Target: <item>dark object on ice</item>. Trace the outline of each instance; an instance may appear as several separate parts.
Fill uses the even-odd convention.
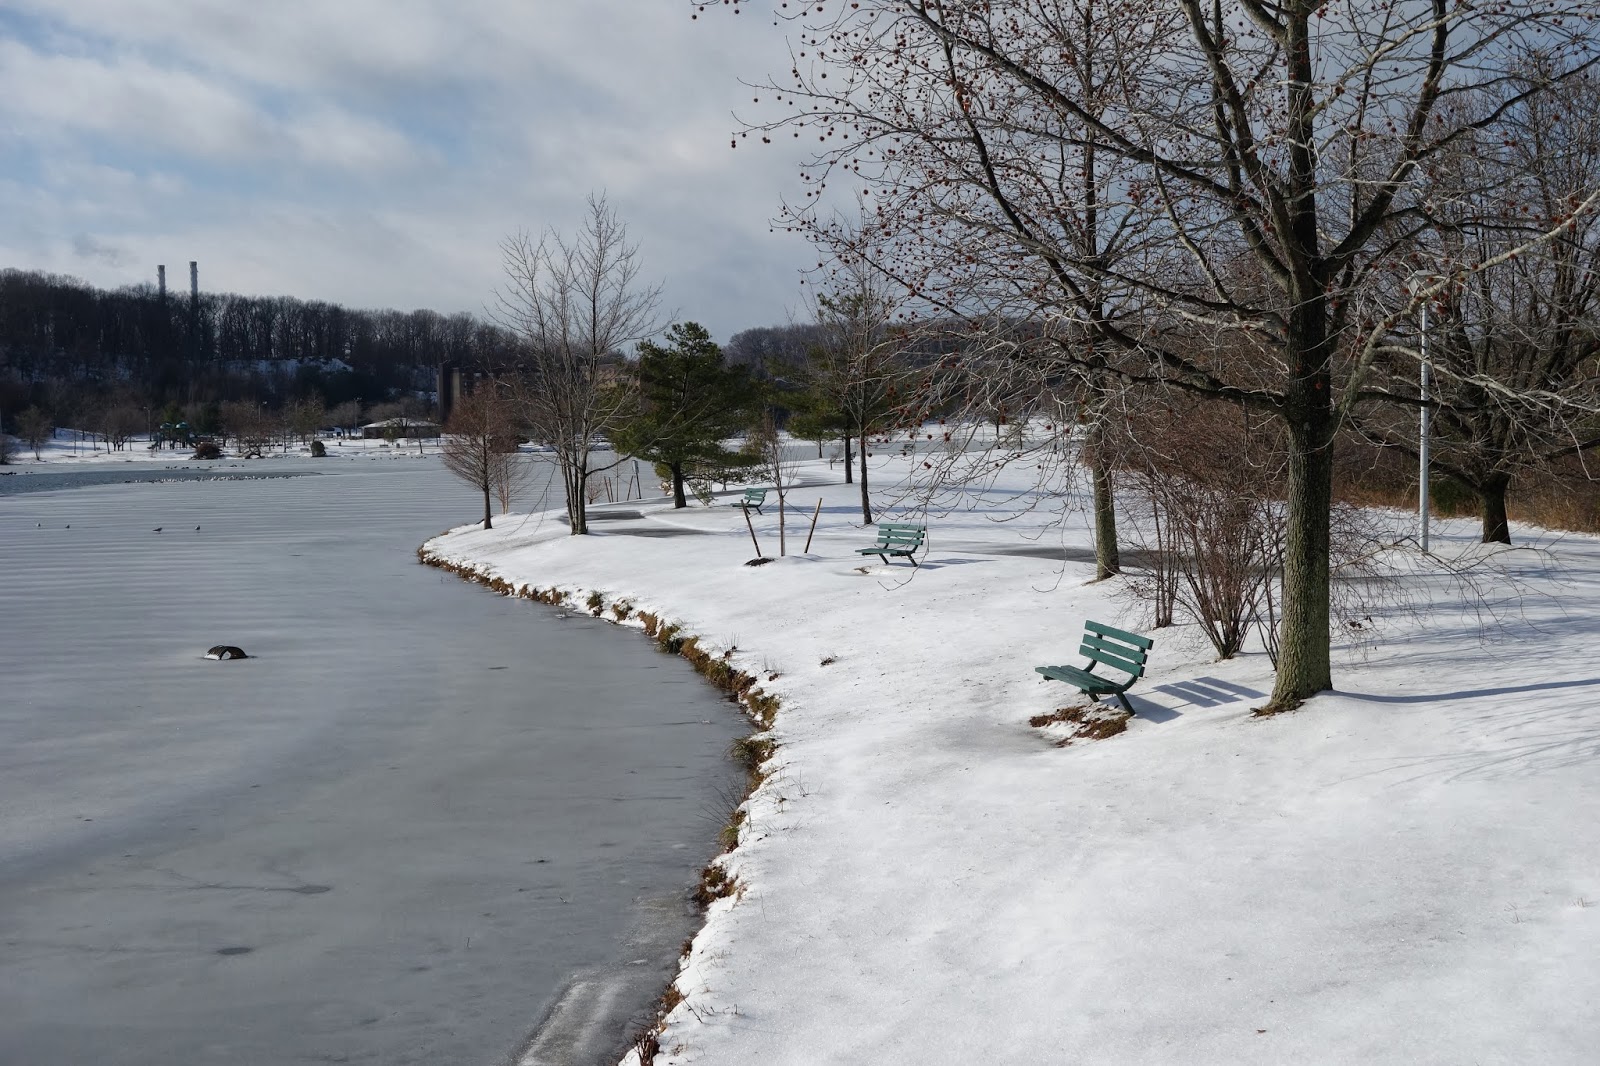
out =
[[[245,659],[249,657],[237,646],[219,645],[210,648],[205,657],[209,659],[218,660]]]
[[[311,444],[310,453],[312,457],[319,458],[326,457],[326,451],[324,443],[320,440],[313,440]]]
[[[758,557],[747,561],[744,565],[751,567],[764,565],[773,561],[771,557]]]
[[[158,533],[162,532],[162,527],[156,527],[151,531]]]
[[[1036,671],[1048,679],[1066,682],[1097,701],[1104,695],[1114,695],[1130,716],[1136,713],[1124,694],[1144,674],[1148,651],[1154,643],[1151,639],[1092,621],[1087,621],[1079,653],[1090,660],[1089,669],[1081,669],[1070,665],[1035,667]],[[1129,675],[1126,680],[1118,682],[1092,672],[1097,663]]]

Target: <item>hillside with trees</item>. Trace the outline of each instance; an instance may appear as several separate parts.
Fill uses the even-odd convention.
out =
[[[434,390],[436,369],[441,363],[482,370],[512,361],[515,341],[506,330],[466,313],[354,309],[323,301],[226,293],[161,293],[151,284],[106,291],[62,275],[11,269],[0,271],[0,410],[9,431],[18,412],[35,408],[57,424],[97,428],[100,422],[130,422],[127,433],[145,432],[159,411],[183,411],[190,424],[210,431],[223,406],[233,401],[279,413],[295,405],[332,409],[342,404],[417,406],[418,398]]]

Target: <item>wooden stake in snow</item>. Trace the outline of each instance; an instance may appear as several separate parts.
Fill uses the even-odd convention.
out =
[[[823,500],[819,498],[810,526],[803,554],[809,553],[809,548],[813,536]]]
[[[749,516],[749,508],[746,506],[741,506],[752,540],[756,553],[757,558],[763,558],[760,547],[753,529],[753,524]]]

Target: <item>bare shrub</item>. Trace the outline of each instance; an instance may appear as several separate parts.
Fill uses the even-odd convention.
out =
[[[634,1042],[633,1049],[638,1058],[639,1066],[652,1066],[660,1050],[659,1036],[653,1027],[641,1033]]]
[[[444,465],[450,472],[482,493],[484,509],[483,529],[492,529],[491,496],[496,490],[498,477],[506,476],[505,454],[516,448],[514,416],[509,402],[492,387],[480,387],[462,399],[453,410],[447,423],[441,452]]]
[[[518,450],[516,441],[508,439],[504,443],[504,450],[495,451],[490,457],[490,483],[503,515],[510,511],[510,506],[533,479],[533,466]]]
[[[1148,510],[1129,532],[1154,562],[1147,576],[1129,582],[1129,591],[1152,605],[1156,625],[1172,624],[1178,607],[1198,624],[1222,660],[1240,652],[1253,627],[1275,625],[1278,615],[1273,587],[1281,573],[1285,522],[1282,492],[1285,483],[1281,451],[1270,429],[1198,404],[1177,403],[1147,413],[1135,430],[1141,449],[1131,454],[1127,478]]]
[[[767,411],[759,424],[751,429],[746,438],[746,453],[757,456],[772,479],[778,500],[778,509],[780,556],[786,556],[786,498],[797,477],[797,459],[789,454],[786,440],[778,429],[772,412]]]

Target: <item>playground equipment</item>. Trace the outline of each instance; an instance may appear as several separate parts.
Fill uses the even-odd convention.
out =
[[[193,447],[196,441],[195,435],[186,421],[162,422],[150,446],[150,450],[157,450],[164,444],[169,444],[172,448],[185,447]]]

